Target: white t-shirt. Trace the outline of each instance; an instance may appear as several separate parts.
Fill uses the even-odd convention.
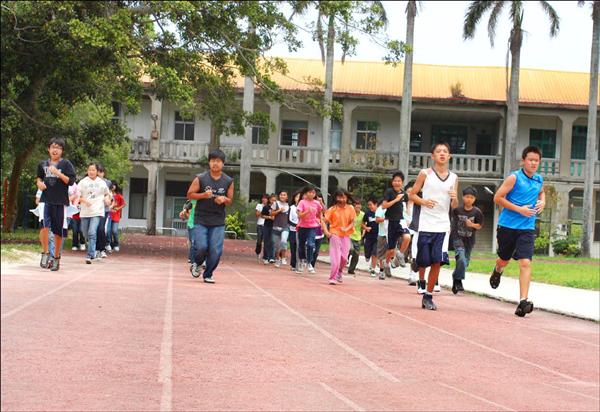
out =
[[[297,209],[296,205],[292,205],[290,208],[289,213],[289,221],[295,224],[294,225],[294,226],[290,225],[290,231],[295,232],[296,232],[296,226],[298,223],[298,218]]]
[[[379,223],[378,232],[378,236],[381,237],[387,237],[388,225],[388,221],[387,219],[382,222]],[[378,218],[385,218],[386,210],[381,206],[379,206],[376,211],[375,213],[375,217]]]
[[[89,204],[80,203],[81,207],[80,217],[87,217],[104,216],[105,210],[104,197],[109,194],[108,187],[102,178],[97,177],[93,181],[90,177],[86,177],[81,180],[78,186],[81,198],[91,203]]]
[[[450,231],[450,217],[449,217],[451,201],[449,191],[454,190],[457,177],[455,173],[449,171],[445,180],[442,180],[432,168],[425,169],[427,174],[422,190],[423,194],[422,198],[435,200],[437,202],[433,208],[422,207],[419,220],[419,232],[426,232],[441,233]]]
[[[263,226],[265,219],[259,216],[257,219],[257,226]],[[263,206],[262,203],[258,203],[255,209],[257,211],[261,213],[262,213]]]

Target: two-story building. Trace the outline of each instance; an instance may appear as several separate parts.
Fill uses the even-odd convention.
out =
[[[478,236],[478,250],[492,250],[495,245],[495,228],[499,212],[485,186],[494,191],[505,174],[503,167],[507,85],[507,73],[504,67],[457,67],[414,64],[413,73],[413,96],[408,181],[430,162],[429,146],[440,139],[449,142],[452,149],[451,169],[459,175],[460,186],[473,185],[479,189],[478,204],[485,214],[487,224]],[[540,70],[520,69],[520,100],[517,157],[528,144],[539,145],[544,153],[540,172],[551,187],[547,210],[540,219],[542,229],[550,232],[572,230],[581,224],[584,167],[594,167],[594,254],[599,255],[600,235],[600,158],[596,152],[594,164],[585,165],[589,74]],[[131,159],[134,165],[123,192],[129,206],[124,209],[122,226],[146,227],[149,217],[155,218],[158,229],[185,228],[178,218],[190,182],[195,174],[203,170],[201,163],[207,157],[210,135],[209,120],[198,118],[184,121],[175,105],[148,94],[142,96],[141,111],[136,115],[127,115],[115,104],[115,116],[128,125],[132,142]],[[330,139],[330,187],[341,186],[350,189],[374,176],[397,169],[403,69],[378,62],[335,62],[334,73],[334,97],[343,107],[343,122],[333,121]],[[293,189],[303,184],[290,173],[319,184],[322,147],[322,119],[306,110],[291,110],[282,104],[262,101],[258,89],[253,110],[269,113],[274,130],[255,128],[253,132],[251,185],[250,190],[252,198],[281,189]],[[324,67],[319,60],[287,59],[289,74],[274,77],[283,90],[306,91],[310,87],[304,79],[323,77]],[[227,174],[238,175],[242,136],[221,136],[221,149],[228,153]],[[243,82],[240,78],[240,105]]]

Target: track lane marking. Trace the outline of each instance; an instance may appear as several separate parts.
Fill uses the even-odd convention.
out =
[[[294,309],[278,298],[258,285],[250,279],[242,274],[234,268],[230,267],[232,271],[277,303],[302,320],[314,329],[335,343],[347,352],[358,359],[384,379],[398,384],[400,380],[390,373],[373,362],[364,355],[333,335],[317,324],[309,319],[301,313]]]
[[[353,410],[361,412],[366,411],[366,409],[365,409],[334,389],[328,385],[323,382],[319,382],[319,383],[326,391],[330,393],[339,400],[341,401]]]
[[[439,381],[439,385],[443,387],[448,388],[455,391],[483,402],[504,410],[516,412],[516,410],[505,406],[495,402],[489,400],[474,394],[460,389],[450,385],[440,382]]]
[[[600,398],[577,392],[567,389],[551,384],[543,382],[541,382],[542,384],[562,391],[576,395],[589,399],[595,400],[596,401],[600,401]]]
[[[164,312],[163,331],[161,344],[161,348],[159,364],[159,374],[158,381],[162,383],[162,387],[160,407],[160,411],[169,412],[172,410],[172,361],[173,339],[173,257],[171,256],[169,264],[168,278]]]

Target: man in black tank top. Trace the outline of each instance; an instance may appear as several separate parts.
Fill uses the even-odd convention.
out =
[[[198,277],[202,263],[207,263],[203,275],[204,283],[214,283],[212,276],[219,263],[222,254],[225,228],[225,207],[232,204],[234,189],[233,179],[222,172],[225,160],[225,155],[222,151],[217,149],[209,153],[209,171],[197,175],[192,182],[186,197],[191,200],[197,200],[194,217],[194,227],[192,231],[192,236],[196,249],[196,254],[190,268],[191,273],[193,277]]]

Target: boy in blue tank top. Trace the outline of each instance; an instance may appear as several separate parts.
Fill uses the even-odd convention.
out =
[[[528,300],[528,294],[531,278],[531,263],[534,249],[536,216],[542,212],[545,206],[545,195],[543,189],[543,178],[537,172],[541,158],[541,150],[535,146],[527,146],[522,153],[522,169],[512,172],[504,181],[494,196],[494,202],[503,208],[500,214],[497,231],[498,251],[497,249],[498,258],[490,279],[490,286],[495,289],[499,286],[504,267],[509,263],[511,258],[519,261],[520,275],[519,279],[520,289],[520,301],[515,313],[520,318],[533,311],[533,303]]]

